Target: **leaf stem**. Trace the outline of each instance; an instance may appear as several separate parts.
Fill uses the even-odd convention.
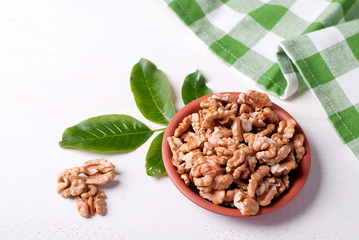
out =
[[[166,128],[160,128],[162,129],[150,130],[153,132],[162,131],[166,130]]]

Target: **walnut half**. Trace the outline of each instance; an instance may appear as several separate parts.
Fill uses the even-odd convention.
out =
[[[106,212],[106,205],[105,200],[106,196],[103,191],[104,190],[98,189],[93,185],[89,185],[89,191],[80,195],[75,198],[77,204],[77,208],[80,215],[83,217],[87,218],[94,215],[96,213],[103,216]]]
[[[106,196],[102,190],[97,188],[96,185],[103,185],[115,178],[114,169],[115,171],[115,166],[110,162],[104,159],[97,159],[95,160],[91,160],[84,162],[83,166],[67,169],[58,174],[57,181],[57,191],[63,198],[75,198],[77,204],[77,208],[80,215],[87,218],[94,215],[96,213],[103,216],[106,212],[106,205],[105,200]]]

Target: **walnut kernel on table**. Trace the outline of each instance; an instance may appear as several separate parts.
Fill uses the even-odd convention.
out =
[[[97,159],[95,160],[91,160],[84,162],[82,166],[67,169],[59,173],[57,177],[57,191],[63,198],[75,198],[79,214],[83,217],[87,218],[94,215],[96,213],[104,216],[107,210],[105,200],[106,196],[101,189],[97,188],[97,185],[103,185],[114,179],[115,175],[114,171],[115,167],[112,163],[104,159]]]
[[[172,162],[186,185],[196,187],[200,196],[214,203],[230,207],[237,207],[243,215],[256,215],[260,208],[269,205],[273,199],[279,196],[290,187],[290,178],[288,174],[295,170],[305,154],[304,141],[304,136],[295,132],[296,121],[294,119],[280,120],[277,114],[271,109],[272,103],[266,94],[251,90],[246,93],[242,93],[236,98],[229,94],[215,94],[201,102],[199,111],[185,117],[174,132],[173,136],[167,138],[172,154]]]

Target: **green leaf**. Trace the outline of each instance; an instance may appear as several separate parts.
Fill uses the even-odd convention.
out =
[[[157,176],[164,175],[166,172],[163,162],[162,157],[162,141],[164,134],[164,132],[161,133],[155,137],[150,146],[148,152],[146,156],[146,164],[145,166],[147,175],[152,176]]]
[[[131,73],[130,82],[132,91],[138,108],[145,118],[153,122],[166,125],[174,115],[176,111],[172,102],[170,98],[171,92],[170,86],[166,77],[153,63],[145,59],[141,59],[133,68]]]
[[[112,114],[110,115],[104,115],[87,119],[72,127],[66,129],[62,136],[62,141],[59,142],[59,145],[64,148],[73,148],[94,151],[117,151],[115,152],[130,151],[139,147],[149,139],[154,131],[149,129],[146,125],[131,116],[116,114]]]
[[[211,93],[211,90],[206,86],[204,77],[199,70],[196,70],[195,72],[188,75],[185,79],[182,88],[182,99],[185,105],[192,101],[200,97],[207,95]]]

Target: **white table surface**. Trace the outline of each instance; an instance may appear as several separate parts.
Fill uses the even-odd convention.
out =
[[[26,1],[13,0],[0,2],[0,141],[1,157],[0,190],[0,239],[249,239],[358,239],[359,229],[359,176],[359,162],[342,143],[327,119],[324,112],[312,93],[306,92],[287,101],[271,98],[294,116],[304,129],[311,144],[312,156],[312,168],[307,184],[299,195],[289,205],[269,215],[242,219],[218,215],[200,208],[185,198],[174,186],[168,177],[157,179],[146,175],[144,166],[146,153],[152,138],[135,152],[114,155],[59,148],[58,143],[64,129],[90,117],[104,114],[117,113],[132,115],[154,129],[161,127],[146,120],[137,109],[129,85],[129,77],[132,66],[142,57],[148,58],[166,73],[175,94],[177,110],[183,106],[180,96],[181,85],[185,76],[198,68],[203,72],[212,91],[245,91],[258,88],[251,80],[231,69],[212,53],[207,48],[160,0],[109,1],[81,0],[38,0]],[[111,186],[106,187],[108,214],[85,219],[78,215],[74,200],[64,199],[56,193],[56,174],[64,169],[80,165],[83,161],[104,157],[116,164],[119,173]]]

